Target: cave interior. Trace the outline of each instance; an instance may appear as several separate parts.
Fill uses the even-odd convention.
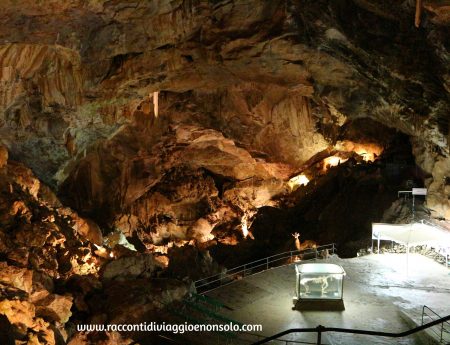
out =
[[[163,344],[158,335],[132,332],[76,332],[76,324],[173,321],[168,310],[191,294],[195,281],[259,259],[280,253],[333,243],[340,258],[349,259],[370,253],[372,223],[406,224],[423,220],[431,221],[450,231],[450,2],[446,0],[389,1],[381,0],[224,0],[154,1],[96,0],[2,0],[0,6],[0,344]],[[415,199],[397,192],[426,187],[427,195]]]

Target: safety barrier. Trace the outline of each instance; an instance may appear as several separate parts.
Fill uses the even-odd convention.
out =
[[[431,322],[403,332],[397,333],[374,331],[355,329],[341,328],[325,327],[321,325],[314,328],[300,328],[290,329],[271,336],[255,342],[254,341],[253,345],[258,345],[267,343],[271,341],[276,340],[280,342],[285,342],[285,344],[290,344],[290,340],[285,340],[279,339],[283,336],[294,333],[317,333],[317,345],[322,345],[322,334],[326,332],[346,333],[351,334],[356,334],[376,336],[381,337],[396,338],[400,338],[408,336],[448,321],[450,319],[450,315],[440,318]]]
[[[214,275],[198,280],[194,282],[197,293],[204,293],[225,285],[229,284],[235,281],[249,276],[258,273],[265,271],[269,269],[286,265],[297,261],[297,258],[303,257],[303,260],[314,259],[325,256],[335,254],[336,248],[335,243],[330,244],[319,246],[315,249],[311,248],[310,249],[289,251],[267,257],[230,269],[225,272]]]
[[[442,322],[439,327],[437,323],[437,329],[434,327],[430,328],[430,332],[435,335],[440,344],[450,344],[450,322]],[[424,305],[422,309],[422,317],[421,324],[423,325],[426,318],[430,319],[434,321],[438,319],[442,319],[443,318],[430,308],[428,306]]]

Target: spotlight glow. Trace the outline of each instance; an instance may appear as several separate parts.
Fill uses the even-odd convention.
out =
[[[328,170],[330,168],[338,165],[348,160],[337,156],[331,156],[326,158],[323,161],[323,170],[324,172]]]
[[[303,173],[292,178],[288,181],[288,185],[292,192],[293,191],[294,191],[301,186],[306,186],[309,182],[310,181]]]
[[[382,147],[376,144],[372,143],[364,143],[366,144],[357,143],[347,140],[343,140],[345,141],[340,141],[336,143],[335,149],[348,152],[354,152],[361,156],[366,162],[370,161],[374,161],[383,151]]]
[[[244,218],[246,217],[242,218],[241,223],[242,235],[243,233],[244,238],[247,238],[249,232],[248,231],[248,227],[246,218]]]

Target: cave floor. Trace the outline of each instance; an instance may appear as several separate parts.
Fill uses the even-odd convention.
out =
[[[221,301],[233,310],[222,310],[222,314],[232,319],[248,324],[262,324],[263,328],[262,335],[268,336],[291,328],[314,327],[321,325],[331,327],[353,328],[391,332],[400,332],[414,327],[412,321],[420,322],[423,304],[427,305],[442,316],[450,314],[450,270],[428,258],[417,254],[410,254],[407,268],[406,254],[374,254],[350,259],[341,259],[335,256],[328,259],[329,262],[341,265],[347,273],[344,285],[344,295],[345,311],[302,311],[292,310],[292,298],[294,294],[295,278],[294,266],[290,265],[269,270],[209,292],[208,295]],[[428,344],[430,339],[421,334],[398,339],[352,335],[339,333],[327,333],[321,340],[325,344]],[[316,343],[315,333],[302,335],[287,335],[283,339]]]

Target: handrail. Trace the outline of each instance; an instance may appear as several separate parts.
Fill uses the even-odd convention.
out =
[[[194,282],[195,287],[197,291],[204,290],[203,293],[211,290],[214,288],[229,284],[235,280],[236,276],[241,274],[245,277],[262,272],[271,268],[279,267],[284,265],[283,260],[290,259],[288,263],[292,263],[292,259],[300,255],[310,254],[314,254],[316,259],[319,255],[319,253],[329,250],[330,254],[334,254],[336,250],[336,245],[332,243],[329,244],[303,250],[294,250],[273,255],[263,258],[229,269],[224,273],[220,273],[200,279]],[[261,269],[257,272],[254,273],[251,271],[256,269]],[[214,287],[209,290],[208,287]],[[231,282],[227,281],[231,279]]]
[[[450,315],[447,316],[431,322],[400,333],[385,332],[356,329],[341,328],[327,327],[320,325],[314,328],[296,328],[287,330],[253,343],[253,345],[258,345],[267,343],[273,340],[277,340],[284,341],[281,339],[277,339],[285,335],[293,333],[317,333],[317,345],[321,345],[321,337],[322,333],[329,332],[347,333],[388,337],[391,338],[398,338],[407,336],[444,322],[450,320]]]
[[[252,264],[264,261],[264,262],[268,259],[275,258],[273,257],[283,256],[283,259],[286,255],[289,256],[294,256],[310,252],[319,251],[329,248],[320,249],[320,248],[332,246],[333,252],[335,249],[335,244],[333,243],[331,244],[324,245],[317,247],[314,251],[314,249],[297,250],[286,252],[281,253],[266,257],[238,266],[235,267],[227,270],[227,273],[240,269],[247,267]],[[219,273],[214,275],[203,278],[196,281],[197,282],[210,279],[223,274]]]
[[[311,345],[315,345],[318,343],[304,340],[291,340],[277,339],[277,340],[285,343],[285,345],[296,344]],[[266,338],[266,336],[259,334],[248,332],[242,332],[244,333],[239,333],[242,334],[247,335],[253,337],[253,338],[264,339]],[[244,339],[243,337],[239,336],[235,339],[246,342],[252,345],[254,340],[252,341],[248,339]],[[327,344],[323,344],[321,345],[325,345]]]
[[[256,260],[227,270],[227,273],[244,267],[252,264],[276,257],[289,254],[294,256],[308,252],[314,251],[314,249],[310,248],[309,249],[288,251],[276,254]],[[324,250],[323,247],[328,247],[332,246],[333,250],[335,250],[335,243],[319,246],[315,249],[318,251]],[[220,273],[214,275],[197,280],[196,282],[209,279],[222,274]],[[327,249],[329,248],[324,248]]]
[[[426,309],[427,310],[432,313],[436,318],[437,316],[439,320],[442,317],[429,307],[425,305],[424,305],[422,309],[422,314],[421,323],[423,326],[424,320],[424,316],[426,316],[433,320],[433,316],[429,314],[426,313]],[[438,332],[434,330],[432,330],[434,334],[436,334],[439,338],[439,343],[443,343],[442,342],[444,339],[444,332],[448,333],[449,331],[445,328],[444,327],[444,323],[450,325],[450,323],[445,321],[443,321],[440,328],[440,332]]]

